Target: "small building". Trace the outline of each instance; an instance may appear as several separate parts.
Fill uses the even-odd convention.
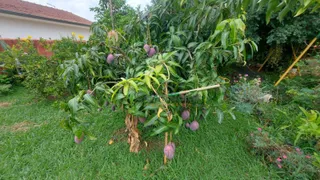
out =
[[[54,40],[61,39],[61,37],[71,36],[72,32],[82,35],[84,40],[88,39],[90,35],[90,26],[92,22],[88,20],[78,16],[70,12],[29,2],[18,0],[0,0],[0,39],[10,39],[25,38],[30,36],[34,39],[39,39],[41,38]]]

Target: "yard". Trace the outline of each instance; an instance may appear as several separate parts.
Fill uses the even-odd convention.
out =
[[[155,1],[144,10],[126,5],[126,0],[100,0],[99,6],[91,9],[96,15],[96,21],[91,26],[91,36],[85,42],[83,35],[72,32],[69,36],[56,40],[34,39],[30,36],[14,40],[15,44],[0,42],[0,179],[320,179],[320,54],[319,50],[320,28],[320,2],[315,0],[267,1],[243,0],[239,1],[171,0]],[[43,56],[39,51],[37,42],[51,55]]]
[[[22,87],[18,87],[8,96],[0,98],[0,115],[0,157],[1,161],[0,172],[0,179],[123,179],[141,179],[145,178],[158,179],[195,179],[199,177],[206,179],[256,179],[273,177],[273,173],[268,170],[259,159],[249,153],[245,140],[254,121],[249,116],[239,115],[238,120],[226,119],[224,124],[219,124],[214,116],[202,122],[200,130],[191,133],[184,129],[176,140],[177,150],[175,159],[166,166],[163,166],[162,159],[163,144],[160,138],[147,139],[149,148],[145,148],[137,154],[129,153],[125,135],[116,132],[124,127],[124,115],[120,112],[110,113],[110,109],[104,109],[102,114],[85,117],[96,122],[91,128],[98,139],[94,141],[86,140],[81,144],[75,144],[71,133],[59,127],[60,120],[64,118],[65,113],[54,107],[52,102],[36,99],[33,93]],[[108,141],[114,136],[119,139],[109,146]]]

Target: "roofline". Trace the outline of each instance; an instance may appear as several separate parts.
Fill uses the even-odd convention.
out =
[[[11,15],[15,15],[19,16],[32,18],[51,21],[57,22],[70,24],[84,26],[89,27],[92,25],[85,24],[74,22],[67,21],[63,20],[61,20],[50,18],[43,17],[29,14],[20,13],[6,10],[0,9],[0,13],[10,14]]]

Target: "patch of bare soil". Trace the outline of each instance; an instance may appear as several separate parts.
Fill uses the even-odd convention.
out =
[[[6,102],[0,102],[0,108],[3,107],[7,107],[11,106],[12,103]]]
[[[0,130],[2,130],[12,132],[25,132],[32,128],[39,127],[41,126],[41,124],[37,124],[32,122],[27,121],[23,121],[23,122],[16,123],[10,126],[0,126]]]

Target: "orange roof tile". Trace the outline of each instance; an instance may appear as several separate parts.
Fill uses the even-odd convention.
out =
[[[73,13],[58,9],[41,5],[33,3],[20,0],[0,0],[0,12],[2,12],[12,14],[29,16],[30,17],[43,19],[61,22],[75,24],[89,26],[93,23],[92,22],[88,20],[74,14]]]

